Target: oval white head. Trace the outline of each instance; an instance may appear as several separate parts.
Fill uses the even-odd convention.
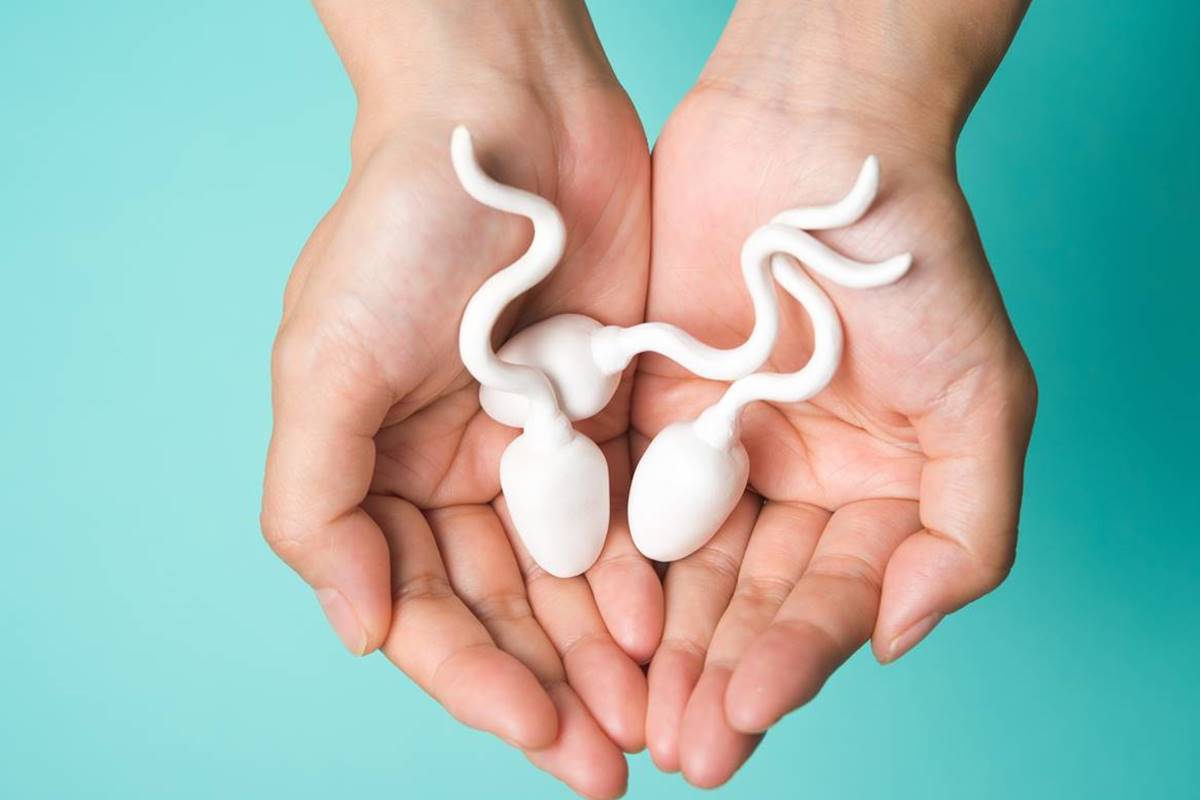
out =
[[[563,413],[571,420],[587,419],[600,412],[610,402],[618,387],[621,375],[619,370],[608,374],[600,368],[592,350],[594,336],[603,326],[592,318],[577,314],[560,314],[537,323],[517,333],[500,348],[497,354],[501,360],[514,364],[530,366],[543,372],[551,382]],[[480,385],[480,402],[483,409],[491,418],[511,427],[520,427],[524,424],[529,402],[519,393],[506,392],[492,386]]]
[[[630,529],[636,546],[646,557],[660,561],[672,561],[685,557],[703,545],[724,522],[744,492],[749,472],[749,460],[744,447],[735,439],[727,446],[712,442],[702,435],[693,421],[674,423],[662,430],[652,441],[637,465],[637,477],[631,486],[628,508]]]
[[[513,525],[534,561],[549,574],[563,578],[579,575],[592,566],[602,549],[609,526],[609,483],[607,463],[598,446],[588,438],[568,428],[565,438],[530,430],[517,437],[502,454],[500,465],[500,483]]]

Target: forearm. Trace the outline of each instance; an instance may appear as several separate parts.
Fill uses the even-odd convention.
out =
[[[776,102],[788,102],[799,107],[898,120],[950,146],[1014,36],[1030,0],[740,0],[706,69],[702,80]]]
[[[523,0],[519,2],[475,0],[314,0],[314,5],[347,70],[359,101],[359,129],[373,120],[398,118],[423,106],[478,102],[479,98],[501,96],[508,88],[558,97],[584,84],[615,81],[582,0]]]

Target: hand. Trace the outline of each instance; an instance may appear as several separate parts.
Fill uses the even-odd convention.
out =
[[[465,724],[494,733],[524,750],[532,761],[590,797],[616,796],[625,788],[626,766],[622,753],[643,747],[646,684],[638,662],[648,660],[659,637],[663,612],[659,577],[634,548],[619,513],[598,564],[584,577],[561,581],[538,571],[513,535],[498,488],[498,455],[517,433],[488,419],[478,407],[478,386],[463,369],[457,350],[457,324],[469,296],[491,274],[517,257],[529,243],[529,223],[476,204],[460,187],[450,167],[449,132],[460,121],[472,129],[484,165],[496,179],[545,195],[559,206],[568,227],[567,256],[553,275],[509,310],[508,331],[568,310],[620,325],[641,321],[646,287],[649,239],[649,157],[637,115],[612,76],[582,8],[566,2],[514,7],[476,20],[468,7],[442,1],[420,10],[419,22],[403,18],[412,8],[363,11],[345,2],[318,6],[350,72],[360,99],[348,185],[306,244],[288,283],[273,362],[275,424],[265,480],[263,530],[273,549],[311,585],[343,643],[357,655],[378,649]],[[618,495],[628,485],[628,385],[602,415],[580,427],[604,448]],[[402,34],[419,23],[421,37]]]
[[[866,155],[881,156],[881,192],[868,216],[851,228],[820,235],[839,252],[868,262],[911,250],[913,270],[895,286],[869,290],[846,289],[821,281],[843,318],[845,357],[832,385],[810,402],[786,407],[757,403],[744,416],[743,439],[751,460],[750,490],[717,535],[695,555],[670,565],[665,576],[666,619],[662,642],[649,671],[648,745],[656,764],[704,787],[729,779],[775,720],[811,699],[834,670],[868,640],[883,664],[903,656],[944,617],[1002,582],[1013,560],[1023,463],[1036,402],[1032,372],[1011,328],[954,172],[952,146],[965,110],[934,92],[895,93],[905,76],[892,66],[874,73],[869,59],[843,52],[851,35],[842,30],[831,50],[796,45],[801,33],[753,3],[742,3],[698,86],[670,119],[654,151],[654,233],[647,317],[675,323],[714,345],[731,346],[744,340],[754,321],[737,266],[738,251],[748,233],[784,208],[835,201],[849,187]],[[725,386],[693,378],[661,359],[642,357],[632,400],[634,428],[647,438],[672,421],[693,416],[719,396]],[[781,337],[768,369],[793,372],[809,357],[810,333],[799,305],[786,299]],[[801,66],[766,61],[782,51],[777,35],[809,56]],[[891,28],[898,50],[905,46],[904,30]],[[781,83],[780,75],[804,75],[794,84]]]

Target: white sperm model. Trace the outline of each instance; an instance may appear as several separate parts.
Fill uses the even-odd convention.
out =
[[[638,353],[659,352],[702,378],[734,381],[719,401],[692,420],[669,425],[654,438],[635,469],[629,496],[629,523],[634,542],[645,556],[664,562],[683,558],[703,545],[723,523],[745,490],[749,472],[748,456],[738,437],[741,410],[754,401],[801,402],[819,393],[833,377],[842,355],[842,330],[836,311],[824,291],[800,268],[800,262],[833,283],[854,288],[880,287],[901,279],[912,263],[907,253],[873,264],[859,263],[834,252],[806,231],[840,228],[858,221],[874,201],[879,181],[878,159],[868,156],[852,189],[836,204],[786,210],[751,234],[741,252],[741,269],[756,315],[752,332],[741,346],[723,350],[705,345],[673,325],[651,322],[621,329],[578,314],[557,315],[518,332],[495,353],[491,345],[492,328],[506,306],[553,271],[563,253],[566,231],[556,208],[544,198],[494,181],[477,165],[469,132],[461,125],[451,135],[452,166],[467,193],[484,205],[531,219],[534,230],[532,243],[520,258],[488,279],[468,302],[460,329],[460,353],[467,370],[480,382],[480,406],[492,419],[524,430],[501,455],[500,481],[515,529],[536,563],[559,578],[580,574],[591,566],[601,551],[610,521],[607,465],[598,447],[569,424],[600,412],[614,396],[622,371]],[[814,348],[808,364],[794,374],[755,373],[768,358],[780,328],[775,282],[800,302],[812,320]]]

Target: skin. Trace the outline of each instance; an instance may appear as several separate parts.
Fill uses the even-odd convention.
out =
[[[464,723],[497,734],[585,797],[617,797],[628,777],[623,754],[648,745],[656,764],[704,787],[727,781],[778,717],[810,700],[833,670],[867,640],[884,663],[907,653],[944,616],[999,584],[1013,561],[1022,466],[1036,402],[1033,376],[1008,321],[954,173],[953,146],[962,122],[1008,44],[1025,4],[1010,1],[741,0],[699,83],[671,118],[651,161],[636,115],[610,70],[581,3],[556,0],[480,5],[466,0],[324,0],[316,4],[360,99],[347,186],[309,239],[288,282],[272,365],[275,424],[267,463],[262,524],[271,547],[311,585],[340,639],[356,655],[379,650]],[[689,377],[660,358],[641,357],[607,410],[578,427],[603,445],[613,479],[613,527],[600,560],[586,576],[563,581],[540,574],[512,535],[498,487],[498,456],[517,432],[489,421],[457,356],[457,323],[469,294],[528,245],[528,224],[473,203],[456,183],[448,159],[449,130],[460,121],[473,129],[485,168],[497,179],[543,195],[557,204],[568,226],[567,256],[553,275],[509,309],[496,339],[554,314],[576,311],[615,325],[665,319],[722,348],[743,342],[753,323],[737,268],[737,251],[748,232],[783,208],[840,198],[868,152],[883,159],[883,189],[871,213],[850,229],[820,235],[842,253],[868,261],[911,249],[914,271],[893,288],[850,290],[824,284],[847,329],[845,361],[829,389],[802,406],[752,405],[743,419],[752,464],[749,492],[710,545],[659,575],[632,547],[622,513],[632,460],[650,435],[714,401],[723,385]],[[785,300],[783,332],[769,368],[792,371],[807,358],[809,335],[802,312]]]
[[[957,132],[1020,21],[1022,4],[759,2],[742,0],[699,82],[670,119],[654,151],[654,232],[647,317],[672,322],[715,344],[737,344],[752,328],[753,316],[736,273],[737,251],[748,232],[782,208],[836,199],[849,187],[865,154],[878,153],[884,169],[880,195],[864,219],[847,229],[820,235],[838,251],[867,262],[911,250],[915,267],[895,286],[855,291],[820,281],[839,310],[847,336],[844,361],[830,386],[805,405],[754,404],[743,417],[743,438],[751,460],[750,489],[721,531],[699,552],[667,568],[665,634],[649,671],[648,745],[656,764],[706,788],[727,781],[779,717],[813,699],[829,675],[868,640],[879,662],[891,663],[915,646],[946,615],[995,588],[1007,575],[1014,557],[1023,464],[1037,401],[1033,373],[1012,329],[955,175],[954,148]],[[692,377],[659,358],[640,361],[632,403],[639,443],[680,417],[693,416],[719,396],[724,386]],[[797,303],[786,303],[782,334],[767,368],[787,372],[805,363],[812,336]],[[992,36],[965,46],[982,28]]]
[[[486,208],[467,197],[451,172],[448,135],[459,121],[473,129],[482,162],[496,179],[548,197],[568,222],[567,254],[555,274],[509,309],[497,337],[558,313],[577,312],[623,326],[642,320],[649,254],[649,155],[637,115],[609,69],[582,6],[555,2],[518,4],[481,16],[466,2],[431,4],[320,2],[317,8],[353,80],[359,101],[348,184],[303,249],[288,284],[272,363],[275,424],[267,464],[262,522],[267,541],[312,587],[345,647],[359,655],[378,649],[464,723],[494,733],[524,750],[531,761],[589,797],[614,797],[623,792],[628,773],[622,753],[642,749],[647,686],[642,668],[659,640],[663,616],[660,580],[633,546],[620,509],[630,470],[628,439],[629,381],[606,411],[580,428],[603,446],[614,479],[614,521],[604,551],[588,575],[562,581],[539,572],[512,534],[498,484],[498,457],[517,432],[493,422],[478,409],[478,386],[463,369],[457,353],[457,322],[468,298],[488,275],[523,252],[531,233],[527,222]]]

